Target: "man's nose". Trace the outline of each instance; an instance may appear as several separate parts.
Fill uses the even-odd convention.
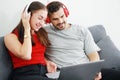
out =
[[[63,19],[60,18],[58,21],[60,22],[58,23],[62,23]]]

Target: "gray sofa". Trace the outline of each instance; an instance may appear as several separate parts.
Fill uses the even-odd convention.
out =
[[[110,38],[106,33],[105,28],[101,25],[95,25],[90,27],[89,28],[89,29],[91,32],[95,41],[97,44],[101,49],[101,51],[99,53],[101,59],[105,59],[105,63],[103,64],[103,68],[109,68],[120,67],[120,51],[119,51],[111,40]],[[9,77],[12,70],[12,66],[10,56],[9,56],[6,48],[5,47],[3,39],[4,39],[4,36],[1,36],[0,39],[0,80],[9,80],[8,77]]]

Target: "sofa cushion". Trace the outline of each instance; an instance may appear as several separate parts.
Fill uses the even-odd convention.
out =
[[[8,78],[12,70],[12,65],[11,60],[6,48],[5,49],[4,41],[4,37],[0,37],[0,80],[8,80]]]
[[[106,36],[106,32],[104,27],[102,26],[104,25],[95,25],[90,27],[89,28],[89,29],[91,33],[92,34],[94,39],[96,43],[100,40]]]
[[[97,44],[101,49],[100,53],[99,51],[101,59],[104,59],[105,61],[105,63],[103,65],[104,68],[111,68],[120,67],[120,52],[117,47],[116,47],[112,41],[109,36],[107,36],[105,37],[98,42]]]

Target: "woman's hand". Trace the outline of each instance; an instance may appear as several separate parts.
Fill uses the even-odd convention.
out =
[[[47,60],[46,63],[47,63],[47,67],[48,73],[56,72],[57,68],[57,66],[54,62],[50,61]]]
[[[24,11],[23,10],[22,17],[22,22],[25,30],[26,29],[30,29],[30,19],[31,13],[29,13],[31,12],[27,13]]]

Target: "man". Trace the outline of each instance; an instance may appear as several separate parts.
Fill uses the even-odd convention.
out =
[[[98,46],[95,43],[91,34],[87,28],[82,27],[78,25],[74,25],[69,23],[67,23],[67,18],[69,14],[69,12],[66,7],[65,5],[60,2],[56,1],[53,1],[47,5],[48,13],[48,17],[47,22],[50,23],[52,23],[44,28],[48,31],[49,40],[51,41],[51,45],[46,51],[46,56],[48,60],[53,61],[50,64],[53,62],[57,65],[58,68],[74,65],[84,63],[91,61],[95,61],[100,60],[97,50],[98,51],[100,50]],[[54,70],[54,66],[50,67],[52,68],[49,67],[49,72],[55,71]]]

